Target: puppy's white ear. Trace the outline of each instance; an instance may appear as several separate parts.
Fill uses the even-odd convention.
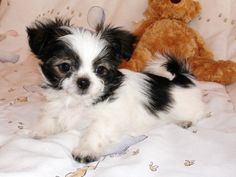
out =
[[[64,28],[60,28],[63,26],[70,26],[70,20],[64,20],[57,18],[53,21],[54,20],[47,20],[43,22],[39,21],[37,21],[31,25],[31,26],[26,29],[28,36],[28,42],[32,52],[40,59],[41,59],[43,62],[45,58],[44,53],[46,52],[45,49],[46,47],[50,46],[50,44],[55,42],[58,38],[59,37],[65,35],[69,33],[69,31]]]
[[[97,32],[100,33],[101,33],[101,38],[104,39],[109,42],[112,47],[113,47],[116,53],[117,57],[120,61],[121,63],[121,59],[126,59],[127,61],[130,57],[131,58],[133,52],[135,41],[136,43],[136,37],[131,33],[128,31],[120,29],[122,28],[116,27],[112,27],[109,25],[104,28],[103,25],[98,25],[97,28]]]

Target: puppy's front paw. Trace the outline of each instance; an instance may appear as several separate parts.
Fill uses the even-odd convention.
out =
[[[72,153],[73,158],[77,161],[81,163],[88,163],[93,162],[98,160],[99,156],[97,153],[86,150],[84,150],[81,148],[75,148]]]
[[[72,154],[74,159],[78,162],[81,163],[87,163],[85,164],[92,162],[99,160],[98,159],[97,157],[94,157],[90,155],[86,156],[84,156],[84,157],[80,155],[76,155]]]

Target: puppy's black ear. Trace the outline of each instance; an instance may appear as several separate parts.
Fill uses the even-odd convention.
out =
[[[45,58],[44,53],[46,52],[45,49],[46,48],[55,42],[58,38],[59,37],[69,34],[69,31],[64,28],[61,27],[64,26],[71,26],[70,24],[70,20],[65,20],[57,18],[54,21],[49,19],[43,22],[37,21],[29,27],[27,27],[28,40],[31,50],[39,59],[44,60]]]
[[[108,25],[104,29],[102,25],[98,25],[96,30],[97,30],[98,33],[101,33],[101,38],[104,39],[110,43],[111,45],[115,50],[117,56],[120,60],[122,58],[128,60],[131,58],[134,49],[134,45],[136,41],[136,37],[128,31],[122,30],[121,28],[117,27],[112,27]]]

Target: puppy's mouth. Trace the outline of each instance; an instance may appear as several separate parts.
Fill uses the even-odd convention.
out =
[[[87,95],[88,91],[88,89],[84,90],[80,90],[79,88],[78,93],[78,94],[82,96],[83,95]]]

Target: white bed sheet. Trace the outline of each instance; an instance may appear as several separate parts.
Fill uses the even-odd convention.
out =
[[[209,112],[209,117],[201,121],[197,126],[186,130],[172,124],[156,129],[151,130],[141,137],[131,137],[112,150],[119,153],[101,158],[99,162],[92,163],[87,167],[74,161],[71,155],[71,151],[79,141],[80,133],[74,130],[41,140],[36,140],[16,135],[16,131],[24,127],[28,127],[37,120],[42,105],[44,101],[39,85],[41,81],[37,68],[37,61],[33,59],[28,49],[24,29],[33,19],[47,16],[51,17],[57,15],[74,16],[71,21],[87,28],[86,15],[88,10],[91,6],[98,5],[103,6],[107,15],[107,22],[123,26],[128,29],[132,29],[133,22],[141,18],[141,13],[145,7],[145,0],[131,1],[116,0],[112,1],[101,0],[97,1],[93,0],[49,1],[31,1],[3,0],[0,9],[0,33],[12,30],[17,31],[17,36],[9,36],[4,40],[0,42],[0,49],[20,56],[19,62],[15,64],[9,63],[0,63],[0,177],[48,177],[81,175],[101,177],[150,177],[154,176],[169,177],[236,177],[236,85],[232,84],[226,88],[220,84],[203,82],[197,83],[203,92],[203,97]],[[236,61],[235,26],[233,21],[236,17],[236,13],[232,10],[236,5],[236,1],[232,0],[208,0],[202,0],[203,10],[201,17],[194,20],[191,25],[203,35],[211,49],[215,52],[217,58],[231,58]],[[27,101],[18,101],[23,98],[27,98]]]

